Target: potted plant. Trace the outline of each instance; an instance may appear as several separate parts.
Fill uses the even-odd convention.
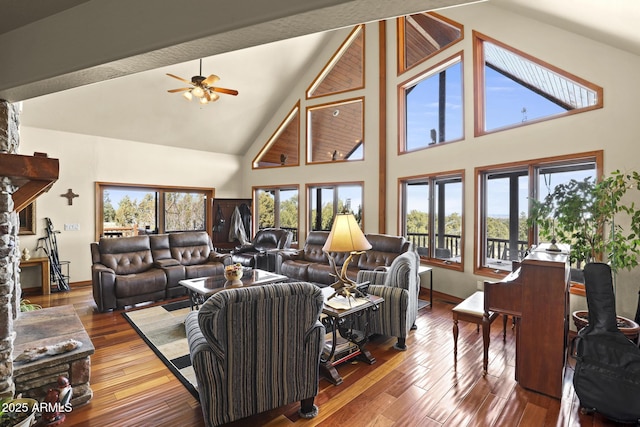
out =
[[[622,270],[631,270],[637,266],[640,253],[640,210],[634,202],[640,195],[640,175],[636,172],[625,173],[616,170],[599,182],[594,182],[590,177],[581,181],[573,180],[555,187],[554,191],[541,200],[532,200],[532,207],[528,222],[530,226],[537,225],[541,238],[570,244],[570,260],[572,267],[572,280],[576,271],[580,271],[587,262],[608,262],[614,274],[614,287],[616,273]]]
[[[0,398],[0,427],[27,427],[32,426],[35,422],[36,410],[38,406],[38,400],[27,398]]]
[[[532,200],[532,207],[528,222],[530,226],[537,225],[541,238],[571,244],[570,261],[576,268],[582,268],[586,262],[606,261],[610,264],[612,271],[616,272],[623,269],[630,270],[637,266],[640,253],[640,210],[633,201],[622,200],[630,190],[636,190],[640,196],[640,176],[637,172],[625,173],[616,171],[596,184],[590,177],[580,181],[574,180],[559,185],[541,201]]]

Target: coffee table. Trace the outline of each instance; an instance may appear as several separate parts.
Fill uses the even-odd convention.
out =
[[[227,283],[224,275],[222,275],[180,280],[179,284],[185,287],[188,291],[190,299],[191,310],[197,309],[212,295],[222,290],[231,288],[224,285]],[[241,279],[243,286],[254,286],[287,281],[289,277],[258,269],[245,268],[243,276]]]

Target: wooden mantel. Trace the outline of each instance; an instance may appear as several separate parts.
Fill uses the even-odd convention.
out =
[[[13,184],[20,188],[13,195],[14,207],[15,211],[19,212],[27,206],[36,198],[41,194],[49,189],[58,178],[59,174],[59,163],[58,159],[48,158],[46,153],[36,153],[32,156],[13,154],[0,153],[0,175],[11,178]]]

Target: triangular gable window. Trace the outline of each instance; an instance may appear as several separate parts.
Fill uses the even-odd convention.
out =
[[[353,30],[313,82],[306,93],[307,99],[364,88],[364,25],[359,25]]]
[[[257,155],[252,164],[254,169],[262,168],[288,166],[295,166],[299,165],[299,150],[300,122],[299,115],[300,103],[299,101],[290,112],[269,140]]]
[[[525,53],[478,33],[474,32],[474,63],[477,67],[474,71],[477,97],[476,101],[475,136],[491,132],[534,123],[551,118],[588,111],[602,107],[603,89],[596,85]]]
[[[406,71],[459,41],[463,39],[463,26],[440,15],[430,12],[410,15],[398,18],[397,22],[398,28],[398,75]]]

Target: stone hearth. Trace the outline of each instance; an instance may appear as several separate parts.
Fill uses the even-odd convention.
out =
[[[22,393],[23,397],[33,398],[42,401],[50,388],[56,388],[57,378],[61,375],[68,378],[73,388],[73,396],[71,403],[75,406],[88,402],[92,397],[93,392],[90,387],[90,374],[91,368],[90,355],[94,353],[95,349],[72,305],[67,305],[22,313],[14,323],[16,337],[14,342],[14,380],[16,394]],[[15,360],[26,348],[54,345],[71,339],[81,342],[81,346],[69,352],[50,356],[46,356],[31,362],[19,363]]]

